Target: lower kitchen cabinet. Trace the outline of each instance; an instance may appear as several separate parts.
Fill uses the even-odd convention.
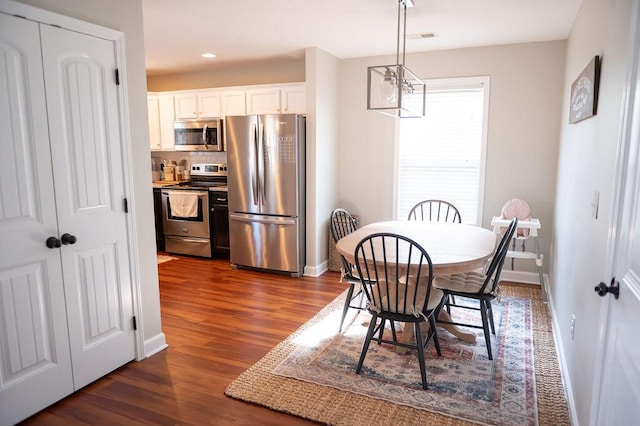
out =
[[[229,233],[229,220],[228,197],[228,193],[220,191],[212,191],[210,194],[210,209],[211,213],[210,218],[210,225],[213,257],[229,257],[230,252]]]
[[[162,201],[161,188],[154,188],[153,191],[154,215],[155,230],[156,242],[157,251],[165,251],[165,244],[163,227],[162,206]]]

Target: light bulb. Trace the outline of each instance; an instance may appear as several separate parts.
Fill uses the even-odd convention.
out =
[[[385,72],[384,76],[380,83],[380,91],[381,101],[383,102],[395,104],[397,101],[398,92],[396,76],[392,71],[387,68]]]

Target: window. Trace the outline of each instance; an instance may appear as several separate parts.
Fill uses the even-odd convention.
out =
[[[485,155],[489,91],[489,77],[475,77],[440,80],[427,80],[426,117],[422,119],[400,119],[397,172],[396,177],[396,212],[398,220],[406,218],[411,207],[420,201],[427,199],[439,199],[449,201],[457,207],[464,223],[481,224],[483,199]]]

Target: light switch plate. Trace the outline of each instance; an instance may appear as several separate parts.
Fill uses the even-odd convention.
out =
[[[592,215],[594,219],[598,219],[599,201],[599,194],[600,194],[598,190],[594,190],[593,199],[592,204],[591,202],[592,211]]]

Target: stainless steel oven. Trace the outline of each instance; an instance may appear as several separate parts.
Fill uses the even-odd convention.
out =
[[[196,189],[190,188],[171,187],[162,190],[163,229],[165,240],[165,248],[166,252],[198,256],[211,257],[210,221],[209,206],[209,192],[207,188]]]
[[[191,181],[186,184],[174,185],[161,189],[163,225],[166,252],[173,253],[212,258],[215,255],[228,255],[228,217],[226,201],[227,171],[227,164],[218,164],[191,164]]]

